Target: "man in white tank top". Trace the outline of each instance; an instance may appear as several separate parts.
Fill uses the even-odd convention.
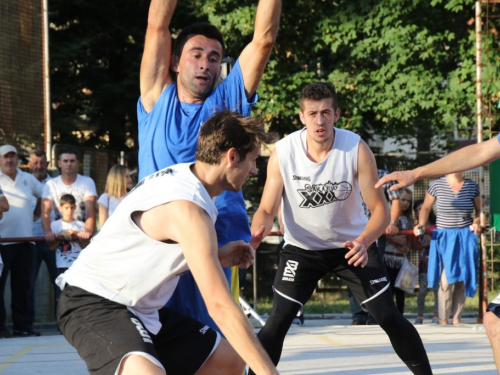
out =
[[[375,159],[369,147],[355,133],[334,127],[340,116],[335,90],[329,83],[312,83],[303,88],[300,98],[300,119],[306,128],[289,135],[278,142],[268,164],[267,179],[260,205],[253,218],[251,228],[253,235],[252,244],[255,249],[271,229],[279,207],[284,227],[284,245],[273,286],[274,291],[273,308],[265,325],[257,336],[275,364],[279,361],[285,336],[296,314],[302,312],[303,306],[311,296],[319,280],[328,272],[334,272],[348,286],[363,308],[369,311],[389,336],[395,351],[414,374],[432,374],[427,355],[417,331],[398,311],[393,302],[385,269],[380,264],[375,241],[384,231],[389,223],[389,212],[383,192],[374,188],[378,175]],[[369,220],[366,216],[362,204],[363,200],[372,214]],[[259,373],[255,368],[250,373]]]
[[[67,271],[58,277],[57,282],[62,291],[58,307],[58,323],[61,331],[85,361],[90,372],[94,374],[193,374],[199,372],[209,374],[242,374],[246,362],[256,367],[259,374],[278,374],[277,370],[258,341],[246,317],[231,296],[222,267],[240,266],[245,269],[253,263],[254,251],[250,245],[242,241],[233,241],[218,249],[214,225],[218,212],[212,199],[226,190],[239,191],[249,176],[256,173],[256,160],[260,153],[260,144],[274,142],[276,136],[265,132],[263,120],[245,117],[228,111],[218,113],[205,122],[200,131],[195,163],[177,164],[159,171],[143,179],[124,199],[91,242]],[[180,276],[188,270],[192,272],[211,316],[224,334],[226,339],[204,324],[176,313],[164,306],[172,295]]]

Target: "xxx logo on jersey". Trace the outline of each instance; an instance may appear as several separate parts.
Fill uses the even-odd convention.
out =
[[[291,260],[288,260],[284,269],[283,274],[282,280],[287,281],[294,281],[294,279],[299,262]]]
[[[301,208],[315,208],[338,201],[346,200],[350,195],[352,191],[352,187],[350,183],[344,181],[337,183],[333,183],[329,180],[326,184],[321,184],[305,185],[305,188],[297,190],[303,199],[299,206]]]

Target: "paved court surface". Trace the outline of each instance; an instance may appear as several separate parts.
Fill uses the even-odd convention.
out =
[[[348,375],[383,374],[397,375],[410,373],[395,354],[385,333],[377,326],[350,326],[350,319],[307,319],[303,326],[292,326],[288,334],[279,368],[281,374],[294,375],[344,374]],[[424,342],[435,374],[492,375],[497,374],[492,357],[492,352],[486,335],[475,322],[476,318],[464,319],[464,324],[457,326],[438,326],[425,323],[417,328]],[[52,326],[42,327],[42,337],[24,338],[0,339],[0,375],[18,375],[37,374],[60,375],[80,375],[87,374],[85,366],[74,350]]]

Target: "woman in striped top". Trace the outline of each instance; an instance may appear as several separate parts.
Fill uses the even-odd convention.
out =
[[[428,264],[428,285],[432,288],[438,287],[439,324],[446,325],[451,311],[454,325],[460,324],[460,320],[466,297],[473,297],[476,291],[477,283],[478,257],[479,253],[477,234],[481,232],[480,221],[480,206],[479,187],[473,180],[463,178],[463,172],[451,174],[436,180],[429,187],[414,231],[417,235],[418,228],[425,226],[432,206],[436,203],[436,230],[433,231]],[[471,216],[475,210],[475,217]]]

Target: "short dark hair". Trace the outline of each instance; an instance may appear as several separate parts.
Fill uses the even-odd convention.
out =
[[[307,85],[302,89],[299,100],[301,110],[303,110],[303,104],[304,100],[319,101],[323,99],[331,98],[333,107],[335,110],[338,109],[338,102],[337,95],[335,89],[332,84],[325,82],[316,82]]]
[[[33,151],[29,154],[31,155],[35,155],[37,157],[44,157],[46,160],[47,158],[45,151],[41,149],[37,149]]]
[[[235,148],[241,160],[245,159],[246,155],[262,143],[268,144],[273,143],[278,139],[278,135],[273,132],[266,132],[264,124],[264,120],[258,117],[245,117],[240,114],[228,110],[224,110],[216,113],[205,122],[200,131],[196,153],[196,159],[202,162],[212,165],[216,165],[220,163],[222,154],[232,148]]]
[[[61,206],[64,204],[69,204],[76,205],[76,201],[75,197],[71,194],[65,194],[61,196],[59,200],[59,206]]]
[[[59,152],[58,157],[58,159],[60,159],[62,154],[72,154],[76,156],[76,157],[78,161],[78,155],[76,151],[74,149],[70,148],[66,148]]]
[[[207,38],[217,40],[221,44],[222,48],[222,53],[224,56],[225,50],[225,46],[223,36],[219,29],[211,24],[206,22],[197,22],[185,28],[180,32],[175,41],[173,51],[173,55],[180,57],[184,46],[186,43],[192,36],[199,35],[205,36]]]

